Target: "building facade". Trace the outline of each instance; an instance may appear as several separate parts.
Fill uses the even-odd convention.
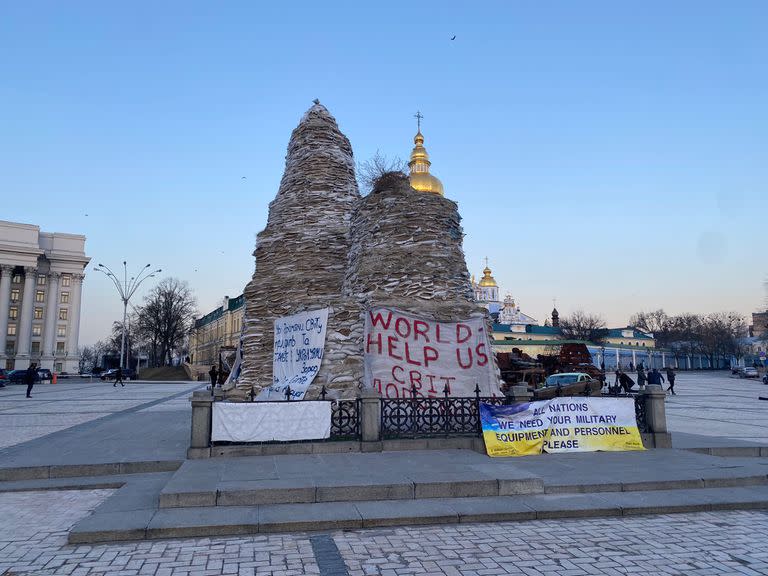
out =
[[[198,365],[218,365],[219,359],[219,354],[222,349],[230,349],[236,347],[241,336],[245,309],[244,304],[244,295],[233,298],[225,297],[222,305],[200,318],[196,320],[189,335],[189,351],[190,363]]]
[[[32,362],[56,372],[77,372],[79,356],[78,351],[83,273],[90,259],[85,254],[85,236],[72,234],[42,232],[37,225],[0,221],[0,366],[9,369],[25,369]]]

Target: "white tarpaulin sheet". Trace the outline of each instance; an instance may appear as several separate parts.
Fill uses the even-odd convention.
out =
[[[326,333],[326,328],[329,310],[325,309],[307,311],[289,316],[279,318],[274,321],[273,384],[261,391],[256,398],[257,401],[272,400],[284,400],[288,386],[291,390],[292,400],[301,400],[318,371],[323,357]]]
[[[331,423],[331,402],[323,401],[308,401],[294,402],[269,402],[237,403],[217,402],[213,403],[212,426],[212,442],[252,442],[308,440],[329,438]]]
[[[445,388],[451,396],[475,396],[475,387],[479,386],[481,396],[501,396],[484,318],[472,318],[458,322],[440,322],[414,316],[391,308],[376,308],[367,311],[365,330],[365,364],[366,386],[374,389],[385,398],[409,398],[414,387],[418,396],[441,397]]]

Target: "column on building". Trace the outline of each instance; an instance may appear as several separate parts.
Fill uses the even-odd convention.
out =
[[[13,270],[13,267],[9,265],[1,265],[0,268],[0,358],[6,358],[6,348],[10,301],[10,287]],[[5,368],[3,364],[0,368]]]
[[[72,274],[72,285],[70,295],[70,300],[69,315],[70,313],[67,353],[67,360],[64,369],[71,372],[78,372],[78,349],[80,318],[80,310],[83,274]]]
[[[15,367],[17,369],[23,369],[28,367],[30,362],[31,332],[34,304],[34,298],[36,282],[36,268],[28,266],[25,269],[22,306],[17,333],[17,349]]]
[[[43,335],[44,339],[42,354],[42,366],[46,368],[53,369],[54,363],[55,349],[56,322],[58,317],[57,308],[59,297],[58,288],[61,275],[59,272],[51,272],[48,277],[47,282],[47,299],[46,303],[44,331]]]

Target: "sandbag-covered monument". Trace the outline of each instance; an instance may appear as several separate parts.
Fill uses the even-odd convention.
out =
[[[228,399],[279,399],[286,391],[274,369],[276,359],[300,356],[299,370],[309,374],[308,387],[295,398],[316,399],[323,388],[330,398],[353,398],[362,388],[373,388],[384,397],[433,396],[468,396],[478,387],[484,395],[499,395],[499,376],[489,339],[489,320],[486,310],[475,303],[462,247],[463,234],[457,204],[444,197],[442,184],[430,171],[430,162],[419,126],[409,164],[410,175],[395,171],[380,176],[370,193],[361,197],[356,180],[352,146],[329,111],[316,100],[293,131],[288,146],[285,169],[276,197],[270,204],[266,228],[257,234],[254,275],[245,290],[245,317],[242,340],[242,370],[236,386],[226,391]],[[305,349],[288,347],[307,342]]]

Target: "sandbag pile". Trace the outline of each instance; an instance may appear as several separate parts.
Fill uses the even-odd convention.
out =
[[[321,386],[330,376],[324,369],[329,362],[334,348],[342,347],[351,331],[352,318],[357,321],[359,311],[349,312],[350,305],[342,303],[342,285],[346,273],[349,248],[349,226],[353,207],[360,198],[355,177],[353,154],[349,141],[340,131],[335,120],[324,106],[317,103],[309,109],[293,132],[289,143],[284,174],[276,197],[270,204],[266,228],[258,234],[255,251],[256,267],[253,277],[245,289],[245,313],[243,347],[244,357],[242,374],[237,389],[230,392],[230,396],[246,397],[252,390],[256,393],[272,382],[273,322],[277,318],[306,310],[330,307],[326,341],[327,355],[315,380]]]
[[[386,306],[438,321],[458,321],[473,317],[484,317],[490,331],[490,315],[475,302],[462,247],[463,236],[457,204],[439,195],[413,191],[406,175],[393,172],[380,179],[373,192],[361,199],[355,178],[351,145],[327,110],[318,103],[309,110],[291,135],[284,173],[277,196],[270,205],[267,227],[257,235],[255,272],[245,291],[245,317],[243,347],[243,371],[237,388],[228,392],[229,398],[243,399],[272,383],[273,325],[276,318],[312,309],[330,308],[322,364],[304,398],[315,399],[324,385],[330,398],[353,398],[363,383],[363,350],[365,311],[374,306]]]
[[[462,246],[463,233],[456,203],[439,195],[420,192],[411,189],[408,177],[404,174],[393,173],[386,176],[375,190],[360,200],[352,218],[351,233],[350,263],[344,283],[344,294],[357,300],[363,309],[378,306],[388,306],[440,321],[456,321],[485,313],[474,300]]]

